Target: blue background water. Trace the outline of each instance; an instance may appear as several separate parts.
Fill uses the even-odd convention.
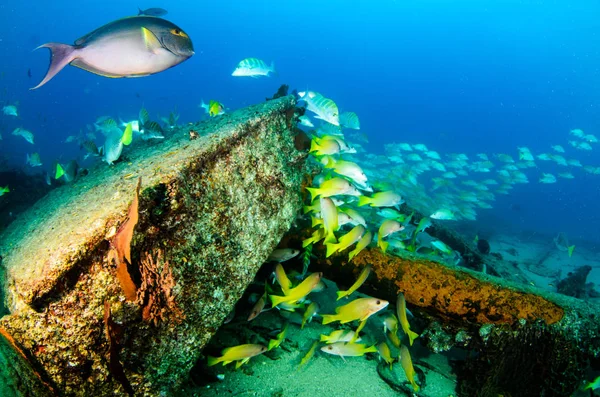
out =
[[[335,100],[341,109],[355,111],[361,118],[362,129],[370,138],[369,152],[383,152],[383,142],[424,143],[440,153],[516,153],[516,146],[527,146],[535,153],[550,152],[550,144],[561,144],[585,165],[600,166],[599,145],[591,152],[568,150],[568,131],[575,127],[598,136],[598,114],[600,85],[598,39],[600,5],[595,1],[410,1],[237,1],[178,1],[169,3],[98,0],[82,1],[14,2],[0,4],[0,51],[3,55],[0,67],[0,101],[5,102],[20,101],[20,121],[0,117],[0,127],[4,140],[0,142],[0,152],[9,155],[14,163],[24,164],[25,152],[39,151],[47,167],[55,158],[70,159],[79,153],[75,145],[62,143],[68,135],[74,135],[101,114],[133,118],[143,104],[152,113],[166,115],[176,108],[184,121],[194,121],[204,115],[197,106],[201,100],[216,99],[233,109],[262,101],[285,82],[299,89],[316,90]],[[155,76],[138,79],[106,79],[69,67],[38,91],[27,91],[42,79],[48,64],[48,50],[30,51],[48,40],[67,43],[114,19],[137,13],[137,7],[163,6],[169,10],[167,17],[192,37],[197,54],[180,66]],[[600,240],[600,176],[574,169],[575,179],[547,185],[537,183],[538,173],[565,170],[539,161],[541,171],[527,171],[531,184],[517,185],[510,196],[497,198],[495,209],[480,211],[481,219],[491,225],[501,219],[523,229],[568,233],[572,239]],[[232,78],[230,74],[239,60],[254,57],[275,62],[279,75],[265,79]],[[36,133],[35,148],[9,133],[19,125]],[[521,211],[509,209],[516,203]],[[30,67],[34,77],[26,76]]]

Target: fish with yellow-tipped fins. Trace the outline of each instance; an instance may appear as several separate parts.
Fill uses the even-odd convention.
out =
[[[406,312],[406,302],[403,294],[401,293],[398,295],[396,308],[397,310],[397,315],[401,326],[404,332],[409,338],[409,342],[412,347],[413,342],[419,335],[414,332],[410,329],[410,324],[409,324]]]
[[[275,278],[281,287],[286,296],[292,286],[292,282],[291,281],[288,277],[281,263],[278,263],[275,268],[274,275],[275,273]]]
[[[236,360],[236,370],[242,365],[248,362],[251,358],[261,354],[267,351],[267,347],[257,344],[244,344],[231,347],[225,349],[221,352],[222,356],[218,357],[207,356],[207,362],[208,366],[213,366],[219,363],[226,365]]]
[[[371,265],[367,265],[361,272],[355,283],[346,291],[337,291],[337,300],[350,296],[354,292],[366,281],[370,273],[371,269]]]
[[[311,302],[309,306],[307,307],[303,316],[301,325],[301,329],[303,329],[306,324],[306,323],[310,322],[320,309],[318,303],[314,302]]]
[[[381,225],[378,232],[378,239],[377,244],[381,249],[385,253],[389,245],[389,242],[383,240],[384,238],[389,236],[394,233],[395,233],[404,229],[404,226],[397,221],[389,219],[386,219]]]
[[[302,358],[297,369],[298,370],[302,367],[313,357],[317,347],[318,347],[319,341],[314,341],[313,343],[307,352]]]
[[[348,342],[352,340],[360,341],[362,338],[356,338],[355,331],[351,330],[337,330],[332,332],[328,335],[321,334],[320,341],[329,344],[339,342]]]
[[[305,248],[312,244],[313,244],[319,241],[325,237],[325,229],[321,228],[316,230],[312,233],[312,236],[302,241],[302,247]]]
[[[338,242],[334,233],[338,228],[338,214],[337,209],[335,205],[331,199],[327,197],[321,197],[320,199],[321,213],[323,221],[323,227],[325,231],[325,238],[324,242],[325,244]]]
[[[347,304],[336,308],[336,314],[327,315],[327,314],[322,315],[324,325],[332,322],[338,321],[342,324],[357,320],[363,321],[367,319],[372,315],[378,312],[388,306],[389,302],[381,299],[369,297],[370,298],[358,298]]]
[[[319,197],[329,197],[337,195],[343,195],[360,196],[360,192],[348,181],[342,178],[336,177],[325,181],[317,188],[307,188],[311,195],[311,201]]]
[[[313,273],[309,276],[297,286],[289,290],[287,295],[282,296],[274,295],[270,295],[272,306],[275,307],[283,303],[287,302],[291,303],[296,302],[302,299],[308,295],[311,291],[317,287],[322,277],[322,272]]]
[[[350,342],[335,342],[337,343],[328,344],[322,347],[321,350],[322,351],[329,354],[337,355],[341,357],[353,357],[362,356],[368,352],[376,353],[378,349],[374,346],[368,346],[363,344]]]
[[[389,347],[385,341],[383,341],[377,345],[377,351],[379,352],[380,356],[385,362],[389,364],[390,368],[391,371],[394,360],[392,357],[390,348]]]
[[[289,323],[286,322],[281,332],[277,334],[275,339],[272,339],[269,341],[268,348],[269,351],[275,348],[279,347],[284,340],[287,333]]]
[[[419,387],[415,381],[415,373],[410,354],[408,348],[403,345],[400,348],[400,359],[402,367],[405,373],[407,378],[411,384],[415,392],[419,392]]]
[[[390,207],[397,206],[403,203],[403,201],[400,195],[393,191],[386,191],[382,192],[375,193],[372,197],[362,196],[359,197],[358,206],[370,205],[372,207]]]
[[[349,254],[349,261],[350,261],[371,243],[373,235],[371,231],[367,231],[362,237],[357,244],[354,250],[352,250]]]
[[[313,137],[310,148],[309,153],[315,153],[315,155],[320,156],[338,154],[341,149],[339,144],[337,140],[333,139],[322,139],[317,137]]]
[[[326,257],[330,257],[334,253],[338,251],[343,251],[348,248],[355,243],[360,240],[365,232],[365,227],[361,225],[357,225],[352,230],[340,238],[338,244],[332,243],[327,243]]]

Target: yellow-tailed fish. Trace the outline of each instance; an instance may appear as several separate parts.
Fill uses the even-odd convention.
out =
[[[269,342],[268,346],[268,350],[271,350],[275,348],[279,347],[284,340],[287,333],[289,323],[286,322],[281,332],[277,334],[275,339],[271,339]]]
[[[307,277],[304,281],[297,286],[289,290],[287,295],[283,296],[271,295],[272,306],[275,307],[282,303],[287,302],[296,302],[302,299],[308,295],[318,284],[322,276],[322,272],[313,273]]]
[[[384,361],[389,364],[391,371],[394,360],[392,357],[391,352],[389,347],[385,341],[383,341],[377,345],[377,350]]]
[[[332,332],[328,335],[321,334],[320,341],[329,344],[339,342],[348,342],[355,339],[355,331],[351,330],[337,330]],[[360,341],[362,338],[356,338],[356,341]]]
[[[383,322],[384,328],[384,332],[388,330],[394,332],[395,334],[398,330],[398,320],[394,314],[389,314],[384,318]]]
[[[306,324],[306,323],[311,321],[313,316],[315,316],[319,310],[319,306],[316,302],[312,302],[306,309],[304,313],[301,325],[301,329],[303,329]]]
[[[285,295],[287,295],[287,294],[292,286],[292,282],[291,281],[288,277],[281,263],[278,263],[275,268],[275,277],[276,279],[280,285]]]
[[[337,208],[331,199],[327,197],[320,197],[321,207],[321,213],[323,221],[323,227],[325,231],[325,237],[324,244],[337,242],[334,232],[338,229],[338,217]]]
[[[207,359],[208,366],[212,366],[221,362],[225,365],[237,360],[236,369],[247,362],[253,357],[261,354],[267,351],[267,347],[257,344],[244,344],[224,349],[221,353],[223,356],[217,357],[208,356]]]
[[[362,285],[367,279],[370,273],[371,269],[371,265],[367,265],[361,272],[355,282],[348,290],[344,291],[338,291],[336,301],[349,296],[355,291],[362,286]]]
[[[332,322],[339,321],[341,324],[357,320],[362,321],[388,306],[389,302],[381,299],[368,297],[370,298],[358,298],[347,304],[336,308],[336,314],[328,315],[322,315],[324,325]]]
[[[337,355],[343,358],[348,356],[352,357],[361,356],[369,352],[375,353],[378,349],[374,346],[369,346],[359,343],[343,342],[335,342],[337,343],[328,344],[322,347],[321,350],[322,351],[329,354]]]
[[[330,197],[336,195],[345,195],[360,196],[360,192],[348,181],[342,178],[336,177],[325,181],[317,188],[307,188],[311,195],[311,201],[318,197]]]
[[[297,369],[298,370],[302,367],[313,357],[317,347],[319,343],[319,341],[314,341],[313,343],[307,352],[302,358]]]
[[[256,318],[264,309],[267,300],[267,296],[266,291],[257,301],[252,309],[248,318],[247,321],[250,321]]]
[[[331,139],[321,139],[317,137],[313,137],[310,148],[309,152],[313,152],[318,156],[337,154],[340,152],[340,147],[339,143],[335,140]]]
[[[326,243],[327,248],[326,253],[326,257],[330,257],[334,253],[338,251],[343,251],[348,248],[355,243],[360,240],[365,232],[365,227],[361,225],[356,226],[349,232],[340,238],[338,244],[332,243]]]
[[[394,332],[390,330],[389,329],[386,333],[386,335],[390,341],[396,348],[400,348],[401,344],[401,342],[396,332]]]
[[[328,169],[332,169],[338,174],[344,176],[352,180],[356,183],[363,186],[367,184],[367,177],[361,167],[356,164],[357,163],[346,161],[340,160],[336,160],[330,157],[324,167]]]
[[[344,213],[339,211],[339,207],[338,210],[338,229],[347,224],[352,222],[352,220],[348,215]],[[311,226],[314,228],[320,225],[323,225],[324,222],[322,218],[319,218],[315,216],[311,216]]]
[[[294,312],[298,309],[303,310],[305,309],[306,305],[305,303],[293,302],[284,302],[280,304],[279,303],[278,308],[281,310],[289,312]],[[299,324],[302,322],[300,321],[297,323]]]
[[[407,378],[411,384],[415,392],[419,392],[419,387],[415,381],[415,373],[412,362],[410,354],[408,348],[403,345],[400,348],[400,359],[402,367],[403,368]]]
[[[390,207],[399,205],[403,203],[403,201],[400,195],[393,191],[385,191],[376,193],[371,197],[361,196],[359,197],[358,206],[370,205],[372,207]]]
[[[382,239],[392,234],[404,229],[404,226],[395,220],[387,219],[381,225],[378,232],[378,239],[377,244],[381,249],[385,253],[389,245],[390,244]]]
[[[356,210],[352,208],[338,208],[338,211],[340,211],[347,214],[351,219],[351,223],[355,225],[361,225],[366,227],[366,220],[362,214]]]
[[[302,244],[303,248],[307,248],[306,247],[319,241],[325,237],[325,229],[321,228],[314,231],[311,237],[307,238],[308,239],[303,240]]]
[[[362,237],[357,244],[354,250],[352,250],[349,254],[349,261],[350,261],[359,253],[371,243],[373,235],[371,231],[367,231]]]
[[[409,337],[409,342],[412,347],[413,341],[419,336],[415,332],[411,331],[406,312],[406,303],[403,293],[399,293],[397,300],[397,315],[404,333]]]

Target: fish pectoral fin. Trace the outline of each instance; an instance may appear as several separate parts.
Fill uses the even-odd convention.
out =
[[[154,33],[148,29],[142,26],[141,31],[142,29],[142,34],[145,45],[148,50],[153,53],[156,54],[161,47],[162,49],[162,46],[160,42]]]

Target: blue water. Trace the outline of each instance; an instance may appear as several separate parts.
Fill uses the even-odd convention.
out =
[[[74,135],[102,114],[134,118],[141,106],[165,116],[175,108],[181,115],[180,122],[194,121],[205,115],[197,106],[201,100],[217,99],[231,110],[256,103],[273,94],[282,82],[294,88],[316,90],[335,100],[341,109],[354,111],[360,116],[362,129],[370,138],[369,152],[383,153],[383,142],[423,143],[441,153],[509,153],[515,156],[517,146],[528,146],[534,154],[551,151],[551,144],[561,144],[568,150],[569,129],[578,128],[598,136],[598,113],[600,85],[599,20],[600,5],[594,1],[482,1],[315,1],[181,1],[165,3],[95,0],[83,3],[70,1],[36,2],[12,2],[0,5],[0,100],[2,105],[19,100],[20,120],[0,118],[0,152],[18,166],[23,166],[26,152],[39,151],[48,170],[54,159],[68,160],[81,154],[76,145],[63,143],[67,136]],[[179,66],[157,75],[138,79],[106,79],[69,66],[40,90],[28,91],[44,77],[48,63],[48,50],[31,50],[48,41],[68,43],[111,20],[137,13],[137,7],[163,6],[170,11],[166,17],[186,31],[194,42],[196,55]],[[540,170],[528,170],[530,185],[517,185],[509,197],[498,197],[493,209],[480,214],[481,222],[512,222],[518,228],[549,233],[566,232],[571,239],[600,240],[598,225],[600,218],[600,176],[574,169],[575,180],[560,180],[552,186],[536,183],[540,173],[559,172],[558,166],[539,162]],[[275,62],[279,75],[261,79],[234,78],[230,75],[237,63],[248,56]],[[600,166],[600,145],[589,152],[571,150],[569,158],[577,158],[585,165]],[[10,131],[21,125],[37,134],[34,149],[20,137],[10,136]],[[517,204],[521,211],[510,210]]]

